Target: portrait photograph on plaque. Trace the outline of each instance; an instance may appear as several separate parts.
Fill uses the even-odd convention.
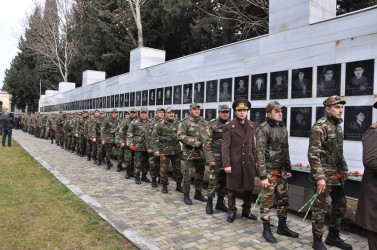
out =
[[[123,111],[123,116],[125,120],[127,117],[127,111]]]
[[[248,99],[248,88],[249,76],[243,76],[239,77],[235,77],[234,97],[234,100],[243,99]]]
[[[119,95],[115,95],[115,107],[118,108],[119,106]]]
[[[104,98],[100,97],[98,98],[99,102],[98,109],[102,109],[103,108],[102,103],[102,99]]]
[[[149,110],[148,113],[148,117],[149,119],[153,119],[155,115],[155,111],[153,110]]]
[[[216,114],[216,109],[206,109],[205,112],[205,118],[208,122],[209,121],[213,119],[216,119],[217,112]]]
[[[164,103],[164,105],[171,105],[172,103],[172,87],[165,87]]]
[[[173,89],[174,93],[173,98],[173,104],[181,104],[182,102],[182,85],[177,85],[179,86],[174,86]]]
[[[183,104],[187,104],[192,103],[192,84],[184,84],[183,87]]]
[[[102,97],[102,108],[106,108],[106,97],[104,97],[106,96]]]
[[[220,80],[219,99],[220,102],[225,102],[232,101],[232,78],[225,78],[227,79],[222,79]]]
[[[188,109],[184,109],[183,111],[182,109],[182,120],[188,117],[189,115],[189,110]]]
[[[157,89],[156,98],[156,105],[163,105],[163,88],[159,88]]]
[[[100,104],[101,98],[99,97],[97,98],[96,99],[96,109],[100,109]]]
[[[124,95],[126,94],[120,94],[119,101],[119,107],[124,107]]]
[[[373,59],[369,60],[359,61],[346,63],[346,79],[345,96],[371,95],[373,94],[374,68],[374,60]]]
[[[135,107],[135,92],[131,92],[130,95],[130,100],[129,98],[130,103],[130,107]]]
[[[309,137],[312,124],[311,120],[312,116],[312,108],[310,107],[292,107],[291,110],[291,117],[290,132],[290,136],[299,137]]]
[[[267,82],[267,73],[263,73],[263,74],[252,75],[251,78],[251,91],[250,98],[252,100],[266,100]]]
[[[211,80],[206,82],[206,102],[217,102],[217,94],[218,80]]]
[[[130,103],[129,100],[129,93],[125,93],[124,96],[124,107],[129,107]]]
[[[176,120],[181,120],[181,110],[174,110],[174,115]]]
[[[136,104],[134,105],[138,106],[141,106],[141,91],[137,91],[135,95],[136,100]]]
[[[340,95],[341,75],[341,64],[333,64],[331,65],[318,66],[317,69],[317,97],[328,97],[334,95]]]
[[[148,106],[148,90],[143,90],[142,93],[142,106]]]
[[[264,108],[251,108],[249,114],[250,112],[250,121],[254,122],[255,128],[255,129],[262,123],[266,120],[266,109]]]
[[[114,104],[115,96],[113,95],[111,95],[111,108],[114,108]]]
[[[156,95],[156,90],[154,89],[150,89],[149,92],[149,106],[154,106],[156,103],[156,97],[155,99]]]
[[[282,71],[274,72],[270,73],[270,98],[271,100],[276,99],[287,99],[288,97],[288,71],[286,70],[287,71]]]
[[[325,116],[326,116],[326,114],[325,107],[323,106],[318,106],[317,108],[316,106],[316,111],[315,122],[314,120],[312,125],[321,118]]]
[[[111,108],[111,104],[110,99],[112,97],[108,96],[106,98],[106,108]]]
[[[198,83],[194,83],[194,102],[203,103],[204,101],[204,82],[196,82]]]
[[[124,115],[123,111],[119,111],[121,112],[118,112],[118,115],[119,119],[123,119],[123,113]]]
[[[89,109],[92,109],[93,107],[93,99],[90,99],[89,102]]]
[[[294,98],[311,98],[312,96],[312,86],[313,68],[311,67],[309,68],[293,69],[292,72],[292,82],[291,97]]]
[[[372,106],[345,106],[344,115],[344,139],[346,140],[361,141],[363,136],[366,131],[372,124]]]

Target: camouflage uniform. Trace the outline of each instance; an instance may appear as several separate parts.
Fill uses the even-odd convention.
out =
[[[46,127],[48,131],[48,133],[46,133],[46,136],[49,136],[51,141],[51,145],[52,144],[54,139],[55,139],[55,124],[54,117],[55,116],[51,115],[47,118],[46,125]]]
[[[191,115],[181,121],[178,128],[177,134],[180,141],[183,145],[183,159],[185,162],[183,177],[183,191],[186,196],[190,194],[190,186],[192,173],[195,167],[195,185],[196,195],[201,193],[204,175],[205,167],[205,160],[202,146],[203,144],[203,136],[208,123],[204,118],[200,116],[196,120]],[[190,109],[200,106],[197,103],[190,104]],[[202,143],[197,149],[195,146],[195,144],[200,141]]]
[[[120,121],[117,128],[116,135],[116,143],[119,144],[123,144],[123,142],[125,146],[123,148],[119,153],[117,157],[118,163],[118,164],[122,162],[124,159],[126,169],[130,168],[131,166],[132,151],[127,147],[127,133],[129,126],[133,119],[129,118],[125,118],[127,119],[120,120]]]
[[[92,115],[94,113],[90,112],[90,115],[86,120],[84,124],[84,135],[86,142],[86,152],[88,160],[89,162],[92,155],[92,143],[91,139],[89,135],[90,135],[90,128],[92,127],[93,121],[94,119]]]
[[[66,150],[70,149],[72,141],[72,132],[73,130],[72,117],[70,114],[69,116],[64,122],[64,142],[65,148]]]
[[[88,118],[85,114],[87,114],[87,111],[84,111],[82,117],[80,118],[79,119],[76,124],[76,131],[75,131],[78,136],[78,146],[77,150],[81,153],[80,154],[81,157],[85,155],[86,153],[86,141],[85,134],[84,136],[85,130],[84,125]]]
[[[101,127],[104,120],[104,119],[99,116],[94,118],[89,136],[93,139],[95,138],[97,140],[93,143],[92,154],[94,158],[95,156],[95,160],[98,159],[97,165],[101,165],[102,151],[101,134]],[[101,114],[105,113],[107,112],[103,110],[102,109]]]
[[[66,116],[65,112],[61,112],[63,113],[57,117],[56,121],[57,133],[57,137],[58,143],[63,149],[64,143],[64,131],[63,127],[65,118],[66,120]]]
[[[180,122],[177,119],[169,120],[165,116],[161,122],[155,123],[154,128],[152,133],[153,141],[153,152],[159,152],[160,164],[160,178],[161,184],[165,184],[168,185],[168,168],[169,164],[171,162],[173,171],[174,178],[177,184],[182,182],[181,163],[180,165],[181,160],[180,157],[181,147],[178,139],[177,134],[178,127]]]
[[[101,141],[105,141],[106,159],[108,166],[108,167],[112,165],[110,159],[111,161],[111,156],[112,150],[116,145],[115,135],[117,127],[119,122],[119,118],[118,117],[115,119],[110,116],[105,119],[102,124],[101,129]],[[117,112],[116,109],[113,109],[112,112]]]
[[[159,178],[160,166],[160,157],[156,157],[152,152],[150,155],[149,153],[149,158],[150,174],[152,179],[155,180],[158,176]],[[155,124],[159,123],[162,120],[156,116],[152,119],[151,119],[147,127],[146,134],[146,148],[149,149],[153,149],[152,139],[152,135]],[[163,110],[162,108],[157,108],[156,111]]]

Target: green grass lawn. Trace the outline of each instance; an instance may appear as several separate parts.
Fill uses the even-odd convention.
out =
[[[12,147],[0,147],[0,249],[38,249],[53,248],[76,249],[137,249],[117,232],[105,221],[101,218],[87,205],[62,184],[36,161],[13,140]]]

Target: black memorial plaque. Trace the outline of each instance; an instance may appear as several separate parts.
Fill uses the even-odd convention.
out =
[[[129,102],[130,94],[129,93],[125,93],[124,96],[124,107],[129,107],[130,105],[130,100]]]
[[[135,95],[136,97],[135,96],[136,100],[136,104],[134,105],[139,106],[141,106],[141,91],[137,91]]]
[[[172,103],[172,87],[165,87],[164,101],[164,105],[171,105]]]
[[[198,82],[194,84],[194,102],[201,103],[205,102],[204,101],[204,82]]]
[[[291,110],[291,117],[290,132],[290,136],[301,137],[309,137],[312,124],[311,122],[312,116],[312,108],[310,107],[292,107]]]
[[[308,68],[292,69],[292,88],[291,97],[294,98],[311,98],[312,96],[312,82],[313,68]]]
[[[148,117],[149,119],[153,119],[155,115],[155,111],[153,110],[149,110],[148,113]]]
[[[163,88],[159,88],[157,89],[156,98],[156,105],[163,105],[163,99],[164,95],[163,90],[164,92]]]
[[[270,75],[270,98],[271,100],[278,99],[287,99],[288,97],[288,71],[280,71],[278,72],[272,72]]]
[[[188,109],[184,109],[183,111],[182,109],[182,120],[188,117],[189,117],[189,110]]]
[[[206,109],[205,112],[205,118],[208,122],[209,121],[213,119],[216,119],[216,109]]]
[[[174,110],[174,113],[175,119],[180,120],[181,120],[181,110]]]
[[[142,106],[148,106],[148,90],[143,90],[142,93]]]
[[[119,106],[119,95],[115,95],[115,107],[118,108]]]
[[[341,70],[341,64],[331,64],[333,65],[329,65],[319,66],[317,69],[317,97],[328,97],[334,95],[340,95]]]
[[[124,94],[120,94],[119,101],[119,105],[120,107],[124,107],[124,98],[125,94],[123,93]]]
[[[183,87],[183,104],[187,104],[192,103],[192,84],[184,84]]]
[[[262,123],[266,120],[266,109],[264,108],[251,108],[249,114],[250,112],[250,120],[254,122],[256,128]]]
[[[266,100],[267,84],[267,73],[265,73],[263,74],[252,75],[251,78],[251,90],[250,99],[253,100]]]
[[[222,102],[227,102],[232,101],[232,78],[227,78],[225,79],[221,79],[220,82],[220,86],[219,101]]]
[[[371,126],[372,122],[372,106],[345,106],[345,110],[344,115],[345,115],[344,128],[344,136],[345,140],[361,141],[363,136],[367,129]]]
[[[177,85],[179,86],[174,86],[173,91],[174,91],[173,100],[173,104],[181,104],[182,102],[182,85]]]
[[[242,76],[240,77],[236,77],[235,79],[234,96],[234,100],[243,99],[248,99],[248,88],[249,76]]]
[[[346,63],[346,85],[345,92],[346,96],[373,95],[374,67],[374,60],[365,60],[363,61],[359,61]]]
[[[149,92],[149,106],[154,106],[156,103],[156,90],[154,89],[150,89]]]
[[[218,80],[211,80],[206,82],[206,102],[208,103],[213,102],[217,102],[217,96]]]
[[[135,92],[131,92],[130,95],[130,101],[129,99],[130,103],[130,107],[135,107]]]

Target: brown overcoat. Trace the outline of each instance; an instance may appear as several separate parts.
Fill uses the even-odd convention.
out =
[[[255,154],[256,152],[254,135],[255,133],[254,123],[246,119],[245,123],[247,134],[237,120],[237,118],[235,118],[228,123],[224,125],[223,133],[222,152],[222,158],[223,168],[231,166],[231,173],[227,173],[226,178],[226,185],[229,190],[251,190],[254,188],[255,168]]]
[[[365,169],[364,174],[362,180],[358,202],[356,218],[356,223],[362,227],[370,231],[377,232],[377,215],[376,211],[377,207],[377,122],[368,129],[364,135],[362,140],[363,148],[363,162]]]

